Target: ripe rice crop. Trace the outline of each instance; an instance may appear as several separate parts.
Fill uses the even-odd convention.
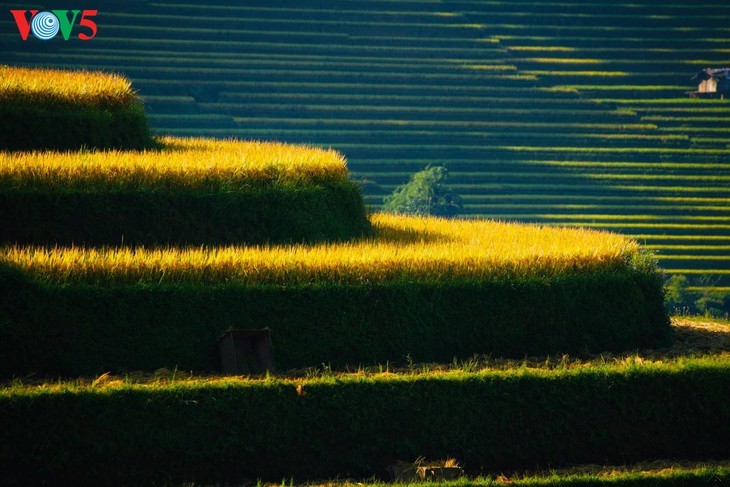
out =
[[[0,241],[17,243],[110,245],[125,242],[133,245],[298,242],[345,240],[368,233],[369,227],[358,185],[349,179],[344,158],[336,151],[274,143],[168,138],[158,139],[159,148],[136,151],[0,152]]]
[[[642,255],[636,242],[619,235],[580,229],[573,230],[495,222],[373,215],[374,237],[334,243],[181,247],[53,247],[12,245],[0,248],[0,290],[7,298],[5,307],[0,306],[0,322],[7,323],[0,331],[0,377],[27,375],[81,375],[103,371],[134,370],[152,371],[162,367],[201,371],[215,370],[219,365],[214,341],[222,329],[233,328],[274,328],[278,365],[284,369],[326,363],[336,366],[402,360],[406,353],[425,361],[442,362],[479,353],[515,357],[586,351],[616,351],[651,346],[665,341],[669,329],[661,292],[662,278],[653,260]],[[46,336],[49,345],[18,353],[37,333]],[[69,314],[58,314],[59,308],[77,310]]]
[[[27,190],[48,190],[57,191],[66,189],[95,191],[132,189],[199,190],[217,188],[229,191],[245,188],[255,183],[310,183],[316,181],[347,180],[348,174],[343,156],[335,151],[309,147],[266,142],[163,137],[158,140],[162,148],[139,151],[125,151],[119,150],[57,153],[51,152],[0,152],[0,189]]]
[[[120,284],[159,283],[266,285],[306,285],[320,283],[350,284],[421,281],[439,282],[458,281],[487,281],[510,276],[546,276],[581,271],[585,272],[621,268],[639,253],[638,243],[622,236],[605,232],[482,221],[447,220],[379,214],[372,217],[377,236],[367,240],[333,244],[272,246],[149,249],[145,248],[5,247],[0,254],[1,260],[45,281],[68,283]]]
[[[97,72],[76,71],[0,66],[0,150],[77,150],[82,147],[137,149],[154,146],[141,102],[132,89],[130,81],[120,75]]]
[[[75,71],[4,66],[0,66],[0,103],[17,102],[36,104],[59,103],[81,106],[100,106],[107,107],[132,105],[138,100],[131,86],[131,82],[123,76],[109,73],[81,71]]]

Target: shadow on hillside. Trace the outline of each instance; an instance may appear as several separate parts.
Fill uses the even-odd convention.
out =
[[[203,245],[211,249],[235,246],[245,247],[250,246],[269,248],[284,247],[303,245],[307,246],[330,245],[339,241],[301,242],[271,242],[261,241],[257,242],[231,241],[197,243],[175,242],[141,242],[119,240],[115,244],[111,241],[93,242],[78,242],[68,241],[60,242],[49,239],[24,240],[22,241],[4,240],[0,237],[0,243],[9,246],[31,246],[35,248],[53,251],[62,248],[81,247],[91,249],[106,249],[125,248],[132,249],[143,248],[151,250],[164,250],[173,248],[177,250],[198,249]],[[449,243],[458,240],[453,236],[431,231],[427,228],[420,229],[408,228],[398,228],[393,226],[379,225],[374,236],[368,236],[356,237],[349,240],[340,240],[339,243],[375,242],[385,244],[396,244],[400,245]]]
[[[426,224],[421,228],[403,228],[384,224],[376,225],[376,235],[375,240],[386,243],[407,244],[430,243],[428,244],[439,243],[447,243],[457,240],[454,236],[436,232],[430,229]]]

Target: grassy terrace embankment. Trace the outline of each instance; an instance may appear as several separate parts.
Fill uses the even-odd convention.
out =
[[[423,487],[435,485],[439,487],[502,487],[506,484],[519,487],[546,487],[569,486],[592,487],[596,486],[613,487],[628,487],[651,486],[656,487],[671,486],[675,487],[682,486],[710,485],[723,482],[730,478],[730,469],[727,462],[686,462],[681,465],[661,461],[627,466],[612,466],[608,467],[584,466],[559,470],[551,469],[544,472],[519,473],[511,475],[502,474],[473,478],[464,478],[454,481],[398,482],[390,483],[374,481],[359,482],[351,480],[320,482],[309,484],[315,487],[346,487],[363,486],[367,487],[406,486]],[[274,484],[263,484],[267,487],[274,487]]]
[[[108,370],[154,370],[161,367],[205,370],[217,370],[216,336],[223,329],[272,327],[278,363],[283,369],[325,363],[341,366],[403,360],[407,354],[424,361],[445,361],[478,353],[514,356],[551,353],[615,350],[652,346],[668,338],[668,322],[662,305],[661,278],[651,260],[641,255],[637,244],[616,234],[514,225],[491,222],[466,222],[385,216],[374,218],[375,237],[359,242],[302,246],[143,249],[120,248],[4,247],[1,253],[3,290],[11,297],[1,308],[4,377],[29,373],[73,375],[98,373]],[[44,335],[48,346],[39,346],[30,337]]]
[[[88,483],[231,482],[257,478],[276,481],[289,476],[299,480],[380,474],[395,460],[423,455],[433,458],[455,456],[473,472],[494,472],[584,463],[623,463],[655,458],[709,459],[727,458],[730,412],[725,392],[730,386],[730,367],[727,355],[713,357],[652,361],[633,359],[614,363],[558,367],[554,369],[523,367],[517,369],[329,376],[307,379],[177,379],[173,376],[142,383],[105,377],[91,382],[56,382],[38,385],[9,385],[0,390],[0,422],[6,442],[14,447],[0,450],[0,465],[7,481],[39,481],[43,479]]]
[[[502,473],[471,478],[466,477],[455,480],[403,481],[387,482],[370,479],[365,481],[349,480],[338,480],[305,484],[314,487],[384,487],[388,486],[399,487],[411,486],[418,487],[434,486],[443,487],[502,487],[506,484],[521,487],[546,487],[569,486],[592,487],[597,486],[612,487],[628,487],[651,486],[656,487],[671,486],[675,487],[686,486],[710,485],[723,482],[730,478],[730,470],[728,462],[683,462],[679,464],[663,461],[659,461],[626,466],[582,466],[566,469],[553,469],[537,472],[517,472],[513,474]],[[276,487],[275,483],[264,483],[264,487]]]
[[[336,151],[273,143],[163,138],[158,140],[159,148],[142,151],[22,152],[0,152],[0,239],[7,243],[31,243],[107,245],[116,244],[170,244],[296,242],[308,241],[345,240],[368,234],[369,226],[359,190],[349,177],[344,158]]]

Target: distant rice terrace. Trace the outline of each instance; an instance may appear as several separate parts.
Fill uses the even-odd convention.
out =
[[[169,1],[106,2],[98,6],[98,35],[90,41],[21,41],[11,15],[0,15],[0,63],[113,70],[128,76],[145,101],[150,122],[158,134],[276,140],[331,147],[345,154],[354,177],[361,181],[367,204],[375,207],[413,173],[430,164],[448,166],[451,183],[464,200],[463,216],[609,229],[631,235],[658,253],[661,265],[672,273],[686,274],[693,285],[730,291],[730,100],[689,98],[686,92],[698,89],[691,77],[703,68],[730,65],[730,5],[725,0],[616,2],[607,0],[514,1],[354,0],[236,2]]]

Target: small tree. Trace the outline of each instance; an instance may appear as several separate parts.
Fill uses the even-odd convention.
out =
[[[702,274],[697,279],[697,283],[703,290],[697,294],[697,298],[694,304],[698,312],[706,316],[717,317],[727,316],[730,311],[730,295],[727,293],[719,292],[713,289],[718,285],[720,278],[709,274]]]
[[[695,305],[700,313],[706,316],[720,318],[728,315],[728,304],[730,301],[724,293],[709,291],[705,291],[700,294],[699,298],[695,301]]]
[[[452,216],[458,213],[462,207],[460,198],[446,183],[448,172],[446,168],[441,166],[429,167],[414,174],[407,183],[397,188],[392,195],[386,197],[384,201],[384,211],[395,213],[417,215]]]
[[[688,289],[688,281],[687,276],[676,274],[670,277],[665,284],[665,303],[668,310],[673,313],[691,306],[691,294]]]

